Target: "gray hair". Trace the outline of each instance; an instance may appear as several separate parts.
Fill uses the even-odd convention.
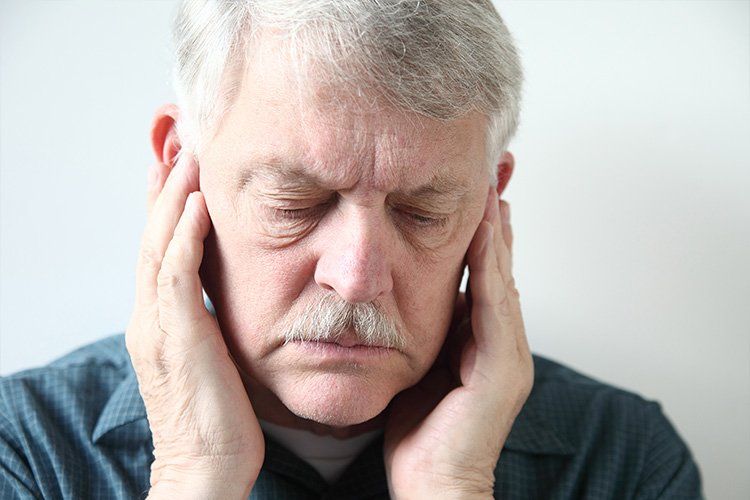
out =
[[[476,111],[487,118],[486,155],[491,182],[496,183],[496,164],[517,130],[523,77],[519,58],[511,36],[490,0],[185,0],[178,10],[173,31],[176,55],[174,81],[179,105],[183,112],[178,127],[183,146],[197,155],[213,137],[222,118],[238,93],[251,39],[265,27],[284,33],[298,80],[322,74],[315,82],[327,82],[326,90],[337,94],[332,102],[343,103],[342,96],[375,98],[400,110],[443,121],[456,119]]]

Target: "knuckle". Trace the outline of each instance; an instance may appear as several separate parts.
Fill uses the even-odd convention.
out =
[[[138,263],[140,268],[146,270],[158,271],[161,266],[162,260],[162,256],[154,248],[151,244],[146,242],[141,247],[139,254]]]
[[[512,314],[512,310],[508,294],[500,291],[494,301],[495,306],[503,317],[507,317]]]
[[[520,298],[520,294],[516,286],[515,278],[511,277],[505,285],[506,295],[516,301]]]
[[[167,267],[161,269],[157,277],[157,289],[160,295],[165,292],[169,294],[173,294],[175,290],[179,289],[181,286],[183,281],[178,274],[172,271],[172,269]]]

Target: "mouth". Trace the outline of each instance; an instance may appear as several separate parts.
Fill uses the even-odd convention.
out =
[[[366,347],[381,348],[386,348],[385,346],[372,344],[368,344],[362,343],[358,336],[351,331],[352,330],[347,330],[345,334],[333,339],[327,340],[318,340],[317,342],[332,344],[346,348]]]
[[[340,339],[336,341],[316,341],[300,340],[287,343],[287,347],[299,352],[306,360],[314,359],[317,361],[326,363],[366,363],[371,361],[375,361],[390,357],[398,352],[396,349],[382,346],[368,345],[357,343],[350,343],[342,342]]]
[[[389,350],[392,349],[386,346],[370,344],[357,343],[343,342],[339,340],[304,340],[302,341],[294,341],[297,342],[315,344],[323,344],[325,348],[325,346],[331,346],[338,347],[346,349],[360,349],[364,348],[369,349],[387,349]]]
[[[361,348],[386,349],[391,350],[398,350],[398,348],[381,344],[367,343],[362,340],[354,331],[350,326],[343,332],[336,336],[328,336],[331,338],[312,339],[300,339],[287,342],[281,341],[282,345],[296,343],[324,344],[332,346],[337,346],[348,349]]]

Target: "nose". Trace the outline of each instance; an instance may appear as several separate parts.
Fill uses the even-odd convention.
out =
[[[387,226],[377,217],[367,217],[361,213],[354,213],[342,218],[338,224],[333,224],[324,238],[315,271],[315,280],[318,285],[326,289],[335,291],[341,298],[351,303],[364,303],[373,301],[381,295],[390,292],[393,285],[391,268]]]

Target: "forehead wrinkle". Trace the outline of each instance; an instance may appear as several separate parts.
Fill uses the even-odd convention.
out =
[[[404,186],[393,191],[410,192],[422,189],[423,195],[428,193],[423,188],[432,184],[436,187],[432,191],[442,193],[456,191],[455,185],[462,185],[462,180],[455,172],[463,161],[466,148],[461,142],[461,135],[458,129],[453,127],[434,127],[442,125],[422,120],[412,123],[408,129],[398,128],[388,130],[380,134],[375,147],[377,168],[394,187]],[[426,171],[438,171],[429,177],[430,181],[409,190],[405,187],[417,184],[420,179],[424,179]]]
[[[239,184],[239,188],[243,189],[252,183],[254,180],[259,179],[278,183],[279,187],[284,188],[294,188],[308,186],[312,185],[323,186],[326,182],[313,172],[308,171],[302,167],[299,163],[286,161],[276,157],[264,159],[256,159],[245,162],[240,169]]]
[[[290,159],[278,154],[258,155],[240,164],[239,188],[243,189],[257,178],[269,181],[280,189],[319,187],[339,191],[351,189],[358,185],[367,190],[390,192],[396,195],[423,199],[440,198],[457,201],[470,190],[469,181],[462,173],[465,167],[460,148],[456,148],[457,136],[455,132],[427,138],[429,151],[424,150],[424,143],[410,134],[399,134],[394,130],[369,135],[366,130],[341,127],[334,127],[334,134],[329,127],[326,131],[330,135],[315,149],[326,151],[330,157],[322,161],[311,147],[298,158],[293,152]],[[345,130],[349,134],[346,141],[348,151],[341,151],[335,144]],[[421,179],[426,168],[434,172],[429,180],[420,185],[413,187]],[[366,141],[368,136],[375,141]]]
[[[313,187],[319,187],[337,191],[338,186],[334,186],[314,173],[306,170],[300,165],[284,161],[277,158],[245,163],[242,167],[240,177],[240,189],[244,189],[255,179],[262,179],[276,184],[279,189],[291,191]],[[442,168],[427,182],[414,188],[396,189],[392,191],[392,197],[398,200],[407,201],[413,199],[435,200],[449,202],[457,202],[469,192],[471,187],[465,178],[457,174],[454,168]],[[410,168],[392,165],[388,166],[407,175]]]

